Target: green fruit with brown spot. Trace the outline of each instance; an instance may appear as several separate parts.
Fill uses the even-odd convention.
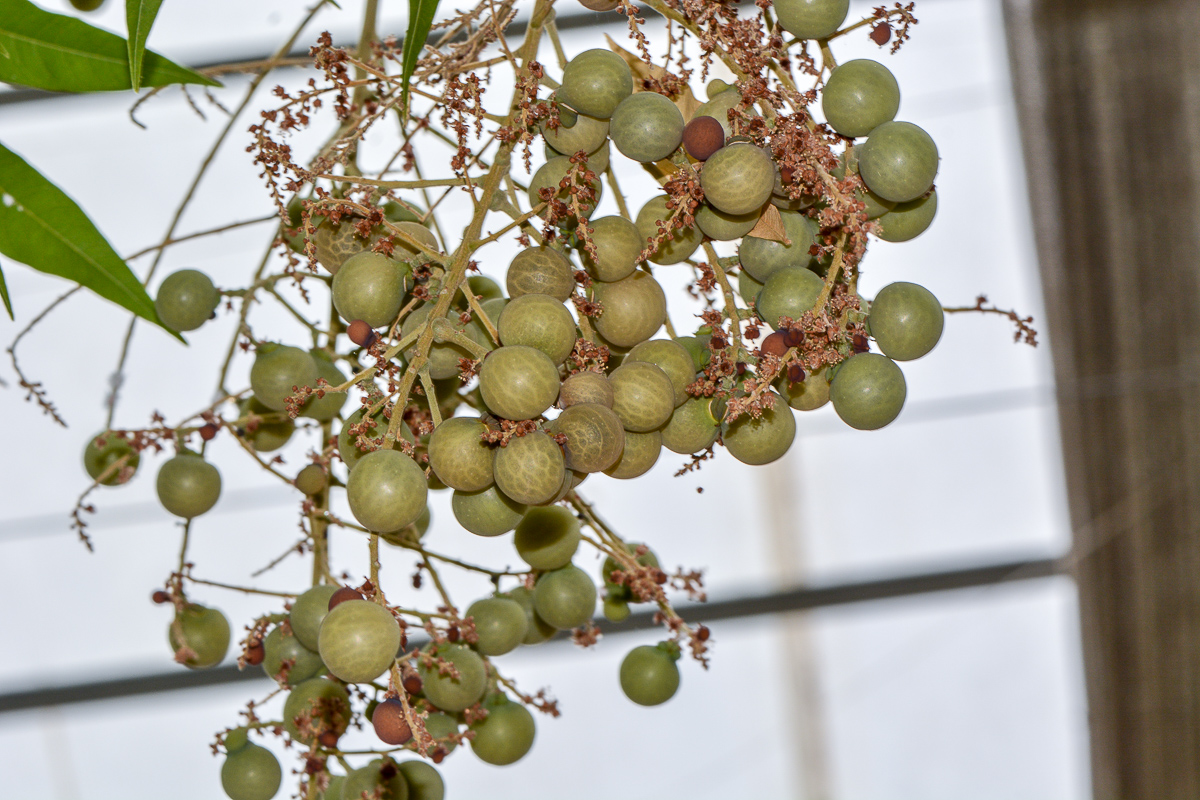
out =
[[[561,383],[558,404],[561,408],[566,409],[574,405],[585,403],[597,404],[611,409],[614,401],[614,395],[611,383],[606,376],[598,372],[584,371],[569,376]]]
[[[426,509],[428,488],[423,470],[405,453],[395,450],[377,450],[362,457],[351,472],[346,487],[347,500],[354,517],[368,530],[378,533],[397,531],[415,522]]]
[[[676,341],[668,339],[657,339],[640,343],[630,350],[623,363],[638,362],[648,362],[656,365],[668,376],[673,386],[676,406],[682,404],[688,397],[686,387],[694,381],[696,370],[690,353]]]
[[[621,456],[604,472],[611,477],[624,480],[638,477],[649,471],[656,463],[661,453],[662,445],[662,435],[660,431],[655,430],[643,433],[625,432],[625,443]]]
[[[451,502],[453,514],[461,526],[473,534],[486,537],[498,536],[513,530],[521,520],[526,510],[526,505],[515,501],[506,495],[493,485],[484,490],[476,492],[467,492],[455,491]]]
[[[168,641],[182,663],[191,669],[202,669],[215,666],[223,660],[227,652],[231,636],[229,622],[220,611],[199,604],[189,603],[176,615],[175,620],[168,628]]]
[[[592,288],[593,298],[602,305],[604,311],[592,322],[600,335],[618,347],[629,348],[649,339],[661,328],[666,315],[666,304],[665,295],[660,285],[650,274],[638,271],[623,280],[611,283],[594,283]]]
[[[436,668],[429,669],[422,663],[418,663],[417,671],[422,680],[424,697],[436,707],[446,712],[457,713],[473,705],[481,699],[485,691],[487,675],[484,661],[476,652],[463,645],[443,645],[433,649],[427,646],[426,651],[453,665],[458,673],[458,677],[443,674]]]
[[[560,252],[548,247],[540,246],[527,248],[518,253],[509,266],[506,277],[507,290],[511,298],[518,298],[524,295],[535,294],[549,295],[560,302],[565,302],[575,290],[574,267],[570,260]]]
[[[649,260],[655,264],[666,265],[680,263],[690,258],[703,241],[703,233],[694,226],[674,227],[668,235],[660,239],[659,224],[666,224],[675,211],[667,208],[667,195],[659,195],[652,198],[642,207],[637,216],[636,223],[642,242],[642,247],[648,247],[652,241],[657,241],[657,249],[649,256]]]
[[[140,462],[140,456],[133,448],[129,441],[116,433],[110,431],[98,434],[90,439],[85,447],[83,458],[84,467],[89,477],[95,480],[107,470],[124,457],[124,464],[116,468],[101,481],[101,485],[112,486],[124,484],[133,477]]]
[[[514,537],[514,545],[521,558],[534,569],[547,570],[557,569],[569,564],[581,540],[579,519],[562,505],[530,508],[517,527]]]
[[[607,282],[618,281],[632,274],[639,260],[639,256],[645,243],[637,225],[623,217],[607,216],[588,221],[593,233],[589,234],[596,251],[595,260],[582,246],[580,251],[585,268],[594,279]]]
[[[655,162],[668,157],[680,146],[685,125],[682,114],[676,105],[666,96],[652,92],[640,92],[626,97],[614,110],[610,121],[609,134],[613,143],[622,154],[641,163]]]
[[[565,66],[559,97],[579,113],[603,119],[611,117],[619,104],[633,93],[633,79],[630,67],[620,56],[607,49],[591,49],[578,54]]]
[[[705,103],[700,106],[693,115],[693,119],[700,116],[709,116],[715,118],[721,124],[726,140],[734,134],[728,117],[729,111],[739,105],[741,96],[736,87],[730,87],[714,95]],[[755,114],[752,110],[748,113]]]
[[[523,608],[513,600],[502,596],[497,596],[477,600],[468,607],[466,615],[474,618],[474,626],[478,639],[473,646],[477,651],[488,656],[498,656],[510,652],[520,645],[527,631],[528,621]]]
[[[796,383],[789,383],[785,376],[775,382],[775,387],[786,400],[791,408],[801,411],[810,411],[824,406],[829,400],[829,383],[825,378],[823,370],[806,376],[804,380]]]
[[[546,429],[552,434],[566,436],[566,442],[563,446],[566,468],[586,473],[600,472],[608,468],[619,458],[624,446],[624,432],[621,419],[613,410],[599,404],[582,403],[567,407]]]
[[[573,195],[566,189],[562,187],[562,182],[575,167],[568,156],[559,156],[549,160],[535,172],[529,183],[528,195],[531,206],[536,207],[543,202],[542,189],[549,189],[551,199],[565,205],[565,217],[560,216],[559,223],[571,227],[577,224],[578,218],[572,201]],[[602,187],[597,176],[597,181],[588,184],[594,194],[592,200],[586,200],[576,197],[579,207],[579,214],[588,218],[599,202],[602,194]],[[549,215],[549,204],[537,214],[544,219]]]
[[[711,398],[705,397],[690,397],[682,405],[676,408],[666,426],[661,429],[662,445],[673,452],[681,454],[692,454],[707,448],[715,442],[720,430],[720,422],[714,416],[710,408]]]
[[[770,463],[782,457],[790,447],[795,437],[796,423],[792,411],[779,394],[769,392],[775,403],[757,418],[748,413],[744,413],[731,423],[724,424],[722,439],[729,452],[740,462],[750,465],[762,465]]]
[[[563,364],[574,348],[576,339],[576,324],[566,307],[555,298],[544,294],[527,294],[514,299],[507,304],[502,312],[497,326],[501,344],[505,346],[518,345],[532,347],[546,354],[555,366]]]
[[[675,408],[675,390],[671,380],[662,369],[649,361],[631,361],[627,360],[611,374],[610,378],[614,391],[614,410],[625,429],[635,432],[646,432],[659,429],[670,419]]]
[[[510,439],[507,445],[497,450],[494,465],[496,485],[503,493],[516,502],[528,505],[540,505],[552,501],[559,492],[564,480],[565,461],[561,447],[547,434],[540,430]]]
[[[731,215],[748,214],[760,209],[771,197],[775,179],[775,163],[765,150],[749,143],[735,142],[720,149],[707,160],[701,173],[701,183],[707,202],[717,209]]]
[[[477,417],[456,417],[443,421],[431,434],[428,446],[429,463],[433,471],[444,484],[454,489],[469,492],[480,491],[493,484],[493,450],[482,438],[489,428]]]
[[[298,685],[288,694],[283,711],[284,728],[293,739],[306,745],[310,744],[323,733],[331,733],[339,737],[348,728],[351,712],[348,692],[340,683],[324,678],[313,678]]]
[[[375,602],[352,599],[339,604],[329,611],[321,624],[318,640],[320,657],[333,675],[348,683],[363,683],[371,681],[383,674],[396,660],[401,641],[401,632],[397,621],[387,609]]]
[[[388,327],[395,321],[411,283],[412,270],[409,265],[379,253],[364,251],[349,258],[334,276],[332,283],[332,301],[340,316],[347,322],[362,320],[372,328]]]
[[[549,624],[560,630],[579,627],[589,621],[594,614],[597,595],[596,586],[588,574],[574,565],[570,565],[542,574],[534,589],[534,607],[538,615]]]
[[[807,217],[796,212],[780,211],[786,237],[791,244],[746,235],[739,248],[739,259],[745,273],[761,283],[765,283],[776,271],[790,267],[807,267],[812,259],[809,250],[816,240],[815,224]]]
[[[481,395],[488,409],[498,417],[511,420],[533,419],[547,410],[557,400],[560,384],[557,367],[545,353],[532,347],[512,345],[501,347],[489,354],[479,371],[479,384]]]

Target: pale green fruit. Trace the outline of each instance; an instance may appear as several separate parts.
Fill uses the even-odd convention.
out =
[[[494,466],[496,484],[500,491],[516,502],[528,505],[539,505],[552,501],[562,485],[565,466],[565,461],[561,448],[549,435],[542,431],[534,431],[523,436],[515,437],[496,451]]]
[[[717,241],[731,241],[739,239],[750,233],[758,223],[763,211],[762,206],[743,214],[729,214],[706,203],[702,203],[695,212],[696,227],[704,234]]]
[[[829,400],[829,383],[825,378],[823,370],[806,376],[805,380],[797,383],[789,383],[784,376],[775,382],[775,387],[787,401],[791,408],[801,411],[810,411],[824,406]]]
[[[468,607],[466,616],[474,618],[474,625],[478,638],[474,646],[477,651],[488,656],[499,656],[512,651],[521,643],[527,632],[528,620],[522,607],[511,599],[501,596],[477,600]]]
[[[426,227],[417,222],[405,221],[394,222],[392,226],[406,236],[433,252],[439,252],[439,245],[435,234]],[[393,239],[393,257],[400,260],[406,260],[420,255],[423,251],[399,236],[396,235],[388,228],[383,233],[379,234],[379,238],[385,235],[391,235]]]
[[[272,752],[256,744],[249,744],[228,755],[221,768],[221,779],[222,787],[230,800],[270,800],[277,793],[282,781],[282,772],[279,762]]]
[[[295,432],[297,424],[284,413],[273,411],[265,407],[255,397],[249,396],[238,403],[239,415],[247,418],[251,415],[259,418],[252,432],[247,425],[244,437],[256,452],[264,453],[272,452],[284,446]],[[266,418],[283,418],[267,422]]]
[[[349,323],[360,319],[373,328],[380,328],[391,325],[396,319],[410,285],[411,267],[382,254],[369,251],[365,251],[348,258],[332,280],[332,301],[340,316]]]
[[[912,123],[891,121],[878,126],[857,150],[859,171],[867,187],[886,200],[897,203],[915,200],[930,191],[938,171],[939,159],[937,146],[927,132]]]
[[[780,211],[785,233],[791,244],[750,236],[744,238],[739,249],[739,259],[744,271],[761,283],[765,283],[774,272],[787,267],[807,267],[813,258],[809,251],[815,240],[815,225],[808,217],[795,212]]]
[[[636,224],[619,216],[608,216],[589,221],[589,226],[592,230],[590,236],[598,257],[594,259],[581,247],[582,258],[586,269],[597,280],[609,282],[621,280],[633,273],[645,242]]]
[[[552,197],[568,205],[567,217],[559,221],[566,223],[568,227],[574,226],[578,221],[571,203],[571,194],[562,186],[562,182],[574,167],[568,156],[559,156],[549,160],[535,172],[529,184],[528,195],[531,206],[535,207],[544,201],[540,191],[545,188],[552,190]],[[596,182],[588,184],[594,192],[594,199],[587,201],[579,200],[581,215],[588,218],[601,199],[602,187],[597,176]],[[549,205],[537,214],[544,219],[548,214]]]
[[[338,775],[331,775],[327,786],[325,790],[318,792],[317,796],[318,800],[343,800],[342,792],[346,780],[346,776]]]
[[[894,205],[891,210],[877,217],[881,228],[879,238],[890,242],[903,242],[912,240],[928,229],[937,213],[937,194],[935,189],[927,196],[911,201]]]
[[[195,330],[208,321],[220,302],[220,294],[206,274],[195,269],[186,269],[172,273],[161,284],[154,303],[159,319],[167,328],[179,332],[185,332]]]
[[[534,607],[533,592],[524,586],[520,586],[505,594],[520,605],[526,613],[528,622],[527,633],[522,643],[527,646],[540,644],[557,634],[557,629],[547,623],[538,616]]]
[[[567,115],[560,116],[561,125],[552,131],[543,121],[541,129],[546,144],[562,155],[571,156],[580,151],[591,153],[602,147],[607,139],[609,124],[608,119],[599,119],[583,114],[574,115],[574,119],[567,125]],[[602,171],[589,164],[589,168],[598,173]]]
[[[871,59],[857,59],[842,63],[832,71],[822,92],[822,107],[829,124],[839,133],[850,138],[866,136],[877,126],[894,118],[900,103],[900,91],[895,76],[883,65]]]
[[[562,302],[553,297],[543,294],[527,294],[514,299],[505,306],[497,326],[501,344],[505,346],[518,345],[532,347],[546,354],[556,367],[563,364],[574,348],[576,337],[576,326],[574,320]]]
[[[591,49],[583,52],[571,59],[564,70],[562,84],[559,95],[567,104],[580,113],[603,119],[611,117],[619,104],[633,93],[633,79],[630,67],[620,56],[607,49]]]
[[[569,259],[557,250],[543,246],[523,249],[510,263],[506,276],[507,291],[512,299],[531,294],[547,294],[560,302],[567,301],[575,289],[574,267]]]
[[[445,792],[444,782],[439,772],[432,766],[424,761],[416,760],[410,760],[399,764],[398,768],[408,785],[408,800],[444,800]]]
[[[852,427],[861,430],[876,430],[889,424],[899,415],[905,401],[906,385],[902,371],[893,361],[885,356],[872,353],[860,353],[842,363],[834,376],[830,389],[830,397],[835,410],[841,419]]]
[[[595,300],[602,304],[603,312],[592,321],[600,336],[618,347],[630,348],[650,338],[661,328],[666,315],[666,304],[665,295],[660,285],[650,274],[638,271],[623,280],[611,283],[594,282],[592,289]]]
[[[584,371],[569,376],[561,383],[558,404],[561,408],[566,409],[574,405],[585,403],[597,404],[612,409],[614,395],[611,383],[606,376],[598,372]]]
[[[673,386],[676,406],[681,404],[689,397],[685,388],[694,381],[696,370],[690,353],[676,341],[668,339],[658,339],[640,343],[630,350],[623,363],[638,362],[648,362],[656,365],[668,376]]]
[[[282,627],[275,627],[263,641],[264,657],[261,667],[267,676],[278,680],[283,668],[283,661],[291,662],[284,681],[279,681],[282,685],[290,687],[325,673],[325,667],[318,653],[306,648],[293,633],[285,635]]]
[[[639,92],[623,99],[612,115],[609,132],[613,143],[622,154],[641,163],[655,162],[668,157],[680,146],[685,123],[681,112],[669,98],[653,92]]]
[[[711,357],[711,352],[708,347],[711,340],[711,333],[704,333],[697,336],[686,336],[677,338],[676,341],[687,350],[697,371],[703,370],[709,364]],[[701,330],[708,331],[707,326]]]
[[[389,758],[386,764],[383,759],[375,759],[365,766],[350,772],[345,781],[342,791],[342,800],[359,800],[363,797],[381,798],[379,800],[410,800],[408,782],[393,761]]]
[[[599,472],[608,468],[619,458],[624,446],[624,432],[621,419],[613,410],[599,404],[581,403],[566,408],[546,429],[552,434],[566,436],[566,442],[563,446],[566,468],[585,473]]]
[[[349,394],[326,391],[323,397],[311,396],[301,408],[300,416],[324,422],[337,416],[348,399]],[[317,367],[318,379],[323,379],[331,387],[340,385],[346,381],[346,377],[322,350],[313,350],[309,352]]]
[[[674,410],[666,426],[661,431],[662,445],[673,452],[681,454],[691,454],[705,449],[715,442],[720,430],[720,422],[714,417],[710,408],[711,397],[690,397],[683,404]]]
[[[620,685],[627,697],[639,705],[650,706],[662,704],[675,695],[680,683],[680,676],[676,661],[677,656],[673,656],[666,647],[643,645],[635,648],[628,653],[621,665],[619,675]]]
[[[532,347],[512,345],[501,347],[489,354],[479,371],[479,388],[486,407],[498,417],[511,420],[534,419],[548,409],[557,399],[560,383],[557,367],[545,353]]]
[[[347,500],[354,516],[366,529],[379,533],[397,531],[415,522],[426,509],[428,489],[424,473],[407,454],[395,450],[378,450],[361,457],[350,474],[346,489]]]
[[[429,363],[431,377],[436,380],[443,380],[457,377],[459,373],[459,361],[464,358],[473,360],[477,357],[464,347],[451,342],[435,342],[429,350]],[[404,337],[424,326],[433,308],[429,303],[417,309],[406,317],[401,329],[401,335]],[[463,325],[455,312],[446,317],[454,329],[464,334],[480,345],[490,347],[491,343],[487,336],[472,325]],[[409,360],[416,354],[416,343],[404,353]]]
[[[226,617],[218,610],[190,602],[176,615],[176,622],[168,627],[168,640],[173,650],[178,654],[186,648],[191,652],[186,654],[182,663],[191,669],[203,669],[217,665],[223,660],[227,652],[231,636],[229,623]]]
[[[317,464],[310,464],[299,471],[293,482],[297,489],[307,496],[312,497],[317,495],[329,487],[328,475],[324,468]]]
[[[489,713],[487,717],[472,723],[471,728],[476,734],[470,741],[471,749],[480,760],[496,766],[505,766],[518,761],[531,749],[536,733],[536,727],[532,714],[521,704],[510,702],[502,695],[494,695],[484,704]]]
[[[912,360],[924,356],[936,346],[942,334],[944,323],[944,314],[941,304],[933,294],[920,285],[904,282],[896,282],[882,288],[872,303],[868,320],[870,332],[883,354],[896,361]]]
[[[451,736],[459,733],[459,723],[455,718],[447,714],[437,712],[433,712],[426,717],[425,724],[427,732],[435,739],[446,739]],[[447,755],[456,748],[458,743],[454,741],[446,741],[438,744],[437,746],[445,749]]]
[[[836,32],[846,18],[849,8],[849,0],[775,0],[774,7],[779,23],[785,30],[800,39],[824,39]]]
[[[569,510],[561,506],[531,507],[518,525],[514,537],[514,545],[521,558],[534,569],[548,570],[557,569],[570,563],[581,541],[580,522]]]
[[[628,602],[622,600],[611,598],[605,598],[602,605],[605,618],[611,622],[618,623],[627,619],[631,615],[631,610]]]
[[[655,364],[647,361],[631,361],[627,360],[611,374],[610,378],[614,391],[614,410],[626,430],[643,433],[661,428],[670,419],[675,408],[675,390],[670,377]]]
[[[452,510],[456,519],[462,527],[474,534],[487,537],[500,535],[514,529],[521,519],[526,510],[526,506],[511,499],[493,485],[482,491],[466,493],[456,490],[452,497]]]
[[[265,406],[274,411],[285,411],[287,406],[286,401],[294,392],[293,387],[315,387],[318,376],[317,365],[308,352],[296,347],[268,344],[259,347],[250,375],[251,387],[256,398]]]
[[[322,660],[333,675],[349,683],[361,683],[373,680],[386,671],[396,659],[401,641],[401,633],[397,621],[385,607],[367,600],[348,600],[332,608],[322,622],[319,633],[319,652]]]
[[[463,645],[444,645],[433,651],[437,656],[454,665],[459,674],[457,678],[441,674],[436,668],[428,669],[422,664],[418,664],[417,671],[423,682],[423,691],[428,701],[441,710],[452,713],[460,712],[478,702],[484,694],[487,676],[485,663],[477,653]]]
[[[768,278],[758,296],[756,304],[756,311],[766,324],[773,329],[779,326],[781,316],[797,320],[812,309],[824,289],[824,281],[814,273],[804,268],[789,267],[775,272]]]
[[[762,289],[764,284],[756,280],[743,269],[738,276],[737,292],[744,302],[748,304],[752,302],[756,302],[758,294]]]
[[[897,204],[883,198],[868,188],[860,188],[855,191],[855,198],[864,203],[864,210],[869,220],[879,219],[894,208]],[[844,179],[847,169],[852,174],[858,174],[858,155],[859,147],[850,146],[840,156],[839,165],[831,174],[839,180]]]
[[[156,482],[157,495],[164,508],[173,515],[190,519],[205,513],[215,505],[220,496],[221,488],[221,478],[218,469],[199,456],[185,451],[164,463],[160,469]]]
[[[101,485],[110,486],[119,485],[127,482],[134,476],[140,461],[140,456],[133,448],[130,442],[116,433],[110,431],[100,433],[88,440],[83,456],[84,467],[89,477],[95,480],[111,466],[123,457],[127,457],[123,466],[116,469],[101,481]]]
[[[347,418],[340,428],[337,441],[339,455],[349,470],[353,470],[360,458],[373,451],[364,450],[359,447],[357,441],[358,435],[351,435],[351,428],[361,424],[365,410],[361,407]],[[373,424],[360,435],[370,439],[382,439],[385,435],[390,421],[380,416],[373,417]],[[412,443],[413,439],[411,431],[407,425],[400,421],[398,427],[399,437]]]
[[[650,261],[657,264],[666,265],[680,263],[688,259],[702,243],[703,237],[702,232],[693,226],[674,228],[668,237],[659,241],[656,251],[648,257]],[[673,213],[667,206],[668,195],[658,195],[653,197],[642,207],[637,216],[636,223],[644,247],[659,237],[659,223],[666,223]]]
[[[312,237],[317,260],[329,273],[335,275],[348,258],[370,247],[380,237],[372,236],[370,240],[364,239],[358,235],[354,224],[360,220],[350,217],[343,218],[336,226],[327,219],[314,216],[310,221],[317,227]]]
[[[488,431],[487,425],[475,417],[457,417],[445,420],[431,434],[428,446],[429,463],[433,471],[444,484],[454,489],[469,492],[480,491],[493,484],[493,449],[480,437]]]
[[[656,430],[644,433],[626,432],[624,448],[621,455],[613,465],[605,470],[605,474],[617,479],[631,479],[646,473],[652,468],[659,458],[662,447],[662,434]]]
[[[315,652],[320,648],[318,638],[320,625],[327,613],[329,600],[337,590],[337,586],[325,584],[312,587],[299,596],[293,605],[289,615],[289,624],[297,640],[308,650]]]
[[[340,683],[324,678],[315,678],[299,684],[289,693],[284,705],[283,716],[284,727],[291,738],[304,744],[310,744],[324,732],[331,732],[339,736],[348,728],[351,712],[348,692]]]
[[[771,392],[775,404],[770,409],[766,409],[757,419],[745,412],[730,424],[725,425],[722,439],[730,454],[743,463],[751,465],[761,465],[771,463],[784,455],[790,447],[795,437],[796,425],[792,411],[778,394]]]
[[[587,573],[575,566],[569,565],[544,574],[539,578],[534,590],[534,607],[539,617],[560,630],[578,627],[589,621],[594,614],[597,595],[595,584]]]
[[[775,179],[775,164],[766,151],[749,143],[735,142],[720,149],[707,160],[701,175],[701,183],[707,202],[719,210],[732,215],[748,214],[760,209],[770,199]]]
[[[610,147],[607,138],[602,145],[587,154],[586,164],[587,168],[597,175],[602,175],[608,168],[610,161]],[[574,154],[565,154],[546,144],[543,149],[546,160],[565,155],[569,156]]]

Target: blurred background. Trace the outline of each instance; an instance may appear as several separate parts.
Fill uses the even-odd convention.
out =
[[[533,752],[512,768],[486,766],[464,748],[442,763],[450,798],[802,798],[806,800],[1060,800],[1200,797],[1200,627],[1196,436],[1198,149],[1178,146],[1200,134],[1200,14],[1184,2],[922,0],[912,41],[894,56],[857,34],[833,42],[836,57],[881,59],[900,80],[901,118],[924,126],[940,146],[939,215],[929,232],[904,245],[873,241],[864,266],[864,295],[898,279],[924,284],[947,306],[974,305],[976,295],[1035,318],[1039,347],[1014,344],[1012,323],[995,315],[951,315],[936,351],[905,366],[909,401],[899,420],[879,433],[859,433],[841,424],[830,407],[798,416],[798,438],[785,459],[762,469],[742,466],[722,450],[698,472],[673,478],[684,459],[665,451],[652,473],[633,482],[593,477],[580,490],[627,539],[650,542],[665,566],[704,567],[711,602],[750,599],[712,627],[712,668],[684,660],[681,692],[662,708],[637,708],[620,693],[616,668],[631,646],[657,641],[655,631],[611,633],[586,652],[561,642],[517,650],[502,662],[526,692],[548,686],[565,713],[542,718]],[[55,309],[20,345],[21,368],[42,384],[70,426],[62,430],[26,401],[7,360],[0,364],[7,458],[0,460],[0,595],[7,610],[0,618],[0,759],[12,798],[222,797],[211,741],[249,700],[270,693],[266,678],[202,685],[173,661],[165,638],[170,612],[148,600],[175,567],[180,527],[155,501],[152,457],[128,486],[92,494],[91,554],[68,528],[73,499],[89,485],[79,461],[87,436],[100,430],[127,316],[84,292]],[[131,96],[49,96],[0,88],[0,139],[73,196],[123,255],[154,245],[227,116],[201,93],[162,92],[130,116]],[[297,499],[219,436],[208,451],[225,478],[221,503],[193,525],[191,554],[197,577],[238,584],[297,542]],[[175,420],[207,405],[236,317],[224,314],[180,343],[143,325],[134,335],[115,426],[145,427],[154,411]],[[248,61],[274,52],[303,13],[295,1],[165,3],[148,45],[182,64]],[[185,233],[270,214],[272,206],[245,145],[272,86],[300,87],[311,73],[296,68],[271,74],[213,162],[179,228]],[[176,268],[201,268],[220,286],[241,286],[275,231],[268,222],[172,247],[150,288]],[[501,566],[516,560],[509,542],[476,538],[456,525],[445,494],[431,494],[430,546]],[[17,322],[0,321],[7,342],[69,285],[6,262]],[[624,20],[562,2],[558,12],[567,56],[624,37]],[[305,46],[326,29],[337,43],[354,41],[363,3],[348,0],[317,16],[298,41]],[[279,603],[196,585],[191,596],[225,611],[236,629]],[[434,604],[411,585],[412,559],[395,549],[383,555],[383,586],[392,602]],[[356,534],[332,532],[334,570],[366,575],[366,547]],[[269,589],[297,592],[308,583],[308,560],[291,556],[256,582]],[[305,341],[285,312],[268,304],[255,311],[255,328]],[[634,206],[656,187],[632,162],[613,157]],[[659,269],[673,318],[689,317],[684,275]],[[485,251],[483,272],[499,279],[518,245],[510,237]],[[407,4],[384,0],[380,33],[404,35]],[[451,150],[429,143],[415,153],[427,175],[444,173]],[[312,153],[333,126],[324,118],[289,142],[298,153]],[[380,169],[394,148],[394,130],[365,145],[363,162]],[[123,5],[111,1],[88,21],[124,34]],[[451,590],[466,602],[488,591],[486,582],[451,574]],[[249,81],[235,74],[213,96],[232,108]],[[281,454],[297,470],[313,440],[297,437]],[[645,13],[654,54],[665,50],[662,19]],[[233,386],[245,385],[250,358],[235,360]],[[508,79],[497,71],[493,103],[507,94]],[[576,563],[598,575],[599,561],[581,553]],[[372,739],[362,731],[343,738],[344,747]],[[443,221],[469,205],[452,197]],[[851,20],[872,11],[855,0]]]

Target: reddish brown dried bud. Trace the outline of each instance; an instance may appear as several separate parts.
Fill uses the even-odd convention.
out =
[[[415,673],[410,673],[403,678],[402,683],[403,688],[408,694],[413,695],[420,693],[423,688],[423,683],[421,678]]]
[[[353,343],[362,347],[369,347],[374,341],[376,337],[375,331],[363,320],[353,320],[347,328],[347,335]]]
[[[377,736],[382,741],[390,745],[401,745],[412,739],[412,731],[405,717],[402,704],[397,699],[388,699],[378,705],[375,709],[371,721]]]
[[[451,625],[447,631],[447,640],[453,643],[458,641],[460,637],[460,631],[456,625]]]
[[[891,26],[888,22],[884,21],[873,27],[869,37],[878,45],[882,46],[886,44],[890,41],[892,32]]]
[[[444,747],[438,746],[432,753],[430,757],[434,764],[440,764],[446,755],[446,751]]]
[[[379,775],[385,781],[390,780],[396,776],[398,771],[395,763],[389,760],[380,767]]]
[[[694,158],[700,161],[705,161],[725,144],[724,131],[719,121],[709,116],[698,116],[691,120],[683,130],[683,144],[687,152]]]
[[[784,341],[788,347],[798,347],[803,343],[804,333],[802,329],[798,327],[792,327],[784,332],[785,337]]]
[[[317,737],[317,741],[323,746],[331,749],[336,748],[340,737],[334,730],[326,730]]]
[[[736,367],[736,372],[738,376],[744,375],[747,369],[747,366],[745,362],[737,362]]]
[[[204,441],[210,441],[216,436],[219,430],[218,426],[209,422],[198,430],[199,434]]]
[[[851,336],[852,349],[856,354],[866,352],[869,350],[869,342],[867,336],[861,333],[856,333]]]
[[[256,666],[261,664],[265,657],[265,650],[263,645],[258,641],[246,648],[244,656],[245,663],[249,665]]]
[[[161,590],[157,590],[152,595],[152,601],[157,604],[165,604],[171,601],[168,592]]]
[[[778,357],[782,357],[788,350],[788,346],[786,342],[786,334],[782,331],[776,331],[765,337],[760,345],[760,352],[765,355],[770,355]]]
[[[792,364],[788,366],[787,379],[790,383],[797,383],[802,382],[805,378],[805,372],[799,364]]]
[[[654,582],[659,585],[663,585],[668,581],[668,577],[664,571],[660,570],[655,570],[653,576]]]
[[[330,611],[336,606],[345,601],[357,599],[365,599],[362,594],[355,590],[347,587],[342,587],[337,590],[330,598],[328,605]]]
[[[710,636],[710,630],[704,625],[702,624],[698,626],[696,633],[696,637],[699,641],[703,642],[708,640]]]

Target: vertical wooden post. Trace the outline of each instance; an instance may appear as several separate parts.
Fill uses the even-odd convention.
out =
[[[1080,602],[1090,724],[1094,795],[1097,800],[1200,799],[1200,3],[1195,0],[1004,0],[1012,63],[1055,368]]]

